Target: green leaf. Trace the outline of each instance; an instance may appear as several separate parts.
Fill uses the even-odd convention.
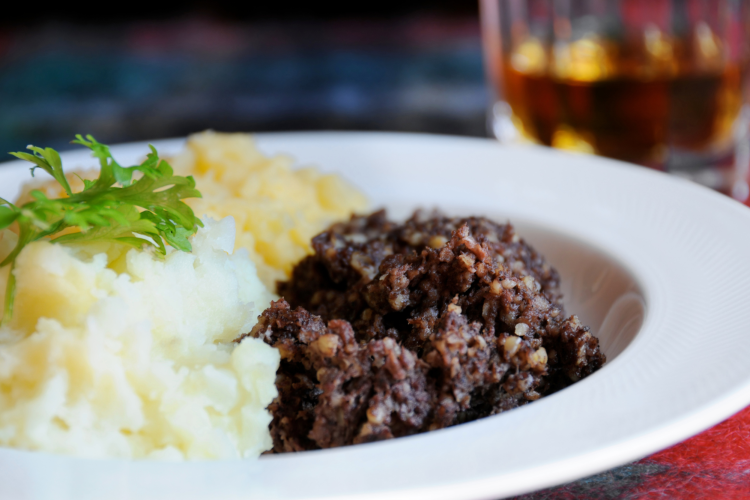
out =
[[[82,145],[91,149],[92,154],[95,158],[99,159],[100,167],[99,177],[94,183],[91,188],[92,190],[101,189],[105,189],[110,187],[117,182],[113,170],[111,161],[114,161],[107,146],[100,143],[91,135],[87,135],[85,140],[82,135],[78,134],[72,143]]]
[[[4,206],[0,206],[0,230],[4,229],[11,225],[20,216],[20,212],[17,211],[10,207]]]
[[[164,237],[169,245],[179,250],[186,252],[192,252],[192,246],[188,239],[195,232],[181,227],[176,227],[174,232],[164,232]]]
[[[51,166],[42,158],[38,158],[37,156],[24,152],[10,152],[10,154],[20,159],[28,161],[33,163],[38,166],[31,168],[32,178],[34,175],[34,170],[37,168],[41,168],[46,171],[52,175],[53,170]]]
[[[33,200],[20,207],[0,198],[0,230],[17,221],[20,230],[18,242],[9,256],[1,263],[0,267],[11,264],[26,245],[41,238],[50,238],[57,243],[73,244],[96,241],[116,242],[140,248],[144,245],[151,245],[159,255],[166,255],[166,244],[183,251],[191,251],[189,239],[203,225],[183,199],[201,196],[192,177],[175,176],[172,167],[158,156],[156,149],[152,145],[144,161],[139,165],[124,168],[113,158],[108,146],[100,143],[91,135],[77,135],[73,143],[82,145],[90,149],[100,165],[99,177],[94,181],[84,180],[84,190],[72,193],[65,177],[59,154],[51,148],[28,147],[34,154],[19,152],[10,154],[34,164],[33,168],[41,168],[51,174],[66,190],[67,198],[50,199],[41,191],[35,190],[30,193]],[[14,286],[9,280],[6,292],[10,306],[6,308],[4,322],[12,315]],[[57,236],[60,232],[76,227],[79,231]],[[134,180],[135,172],[140,172],[141,177]]]
[[[75,242],[106,241],[112,242],[120,238],[132,236],[135,233],[147,233],[156,232],[154,225],[148,221],[138,221],[134,223],[126,225],[114,224],[107,226],[103,226],[93,227],[89,230],[85,232],[71,233],[52,239],[56,242]],[[147,243],[143,239],[141,243]]]
[[[195,233],[195,229],[187,229],[181,226],[178,226],[167,217],[159,210],[154,213],[150,212],[145,212],[141,213],[141,218],[152,223],[159,233],[170,246],[186,252],[192,251],[192,247],[187,238]]]
[[[34,163],[36,166],[31,168],[32,176],[35,168],[41,168],[54,177],[63,188],[68,195],[72,195],[72,191],[63,171],[61,159],[57,151],[51,148],[41,148],[30,145],[26,148],[33,151],[34,155],[22,152],[9,153],[18,158]]]
[[[11,269],[9,270],[4,303],[4,313],[2,318],[0,321],[0,327],[5,326],[10,321],[11,315],[8,311],[12,312],[13,310],[15,300],[16,280],[15,275],[13,272],[13,266],[14,262],[11,262]]]
[[[90,188],[95,185],[95,181],[90,181],[92,180],[82,178],[79,174],[74,174],[84,185],[84,191]]]
[[[14,262],[16,257],[27,244],[37,239],[38,231],[28,224],[22,224],[19,224],[20,232],[16,246],[14,248],[8,256],[0,263],[0,267],[3,267]]]
[[[137,248],[141,248],[145,244],[151,244],[147,241],[142,238],[134,237],[120,237],[115,239],[117,242],[127,244]]]

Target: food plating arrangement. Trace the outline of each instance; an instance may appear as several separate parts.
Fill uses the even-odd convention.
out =
[[[390,221],[383,210],[366,215],[365,197],[337,175],[306,169],[293,170],[290,158],[262,156],[248,135],[206,132],[189,138],[185,151],[166,160],[153,148],[142,164],[125,168],[92,136],[73,141],[90,149],[101,165],[99,171],[65,172],[55,150],[30,147],[31,153],[14,153],[54,177],[28,183],[15,203],[3,199],[0,208],[0,250],[4,304],[0,343],[0,444],[78,456],[169,459],[249,458],[257,455],[343,446],[406,436],[447,427],[510,410],[560,390],[598,370],[606,361],[595,335],[563,307],[558,271],[517,234],[511,224],[499,224],[481,216],[459,218],[419,211],[403,223]]]

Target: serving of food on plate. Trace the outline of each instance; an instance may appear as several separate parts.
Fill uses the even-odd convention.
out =
[[[750,341],[740,334],[747,315],[736,292],[750,282],[750,268],[736,258],[750,243],[722,224],[710,224],[700,203],[750,229],[750,216],[719,195],[658,173],[628,169],[610,161],[533,149],[502,147],[489,141],[389,134],[286,134],[258,136],[204,132],[186,140],[108,148],[89,136],[76,138],[94,157],[33,147],[15,155],[49,175],[24,180],[20,162],[0,169],[0,291],[3,297],[0,357],[0,462],[27,477],[2,487],[28,497],[44,497],[63,483],[71,498],[93,498],[117,482],[121,495],[145,498],[159,495],[296,498],[400,494],[406,497],[480,498],[518,493],[586,475],[657,450],[715,423],[750,401],[750,371],[739,354]],[[41,464],[54,480],[41,487],[32,477]],[[321,166],[297,168],[291,156]]]

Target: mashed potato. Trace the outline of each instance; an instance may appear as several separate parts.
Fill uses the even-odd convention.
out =
[[[262,280],[271,290],[275,290],[275,281],[287,279],[293,266],[312,251],[310,245],[311,238],[336,221],[347,218],[354,212],[367,209],[367,202],[364,196],[340,177],[333,174],[324,175],[311,168],[293,170],[291,158],[282,156],[266,157],[258,151],[251,136],[246,134],[224,134],[208,131],[190,136],[185,151],[170,160],[175,172],[181,175],[193,175],[204,198],[185,200],[197,214],[219,218],[232,215],[237,222],[236,247],[248,249]]]
[[[311,168],[293,170],[290,157],[263,157],[249,134],[220,134],[209,131],[191,136],[184,151],[170,160],[177,175],[193,175],[204,198],[186,200],[198,216],[214,217],[193,238],[193,253],[171,251],[164,260],[151,253],[113,244],[59,245],[40,240],[27,246],[15,261],[17,292],[12,322],[0,329],[0,445],[83,456],[182,459],[254,457],[272,446],[268,425],[272,417],[265,409],[276,395],[275,374],[279,364],[279,353],[258,339],[248,338],[236,346],[231,340],[250,330],[271,300],[276,280],[287,278],[294,264],[311,252],[310,239],[330,224],[366,207],[366,198],[336,175],[324,175]],[[30,189],[41,189],[50,199],[64,196],[59,183],[42,179],[28,183],[18,202],[30,201]],[[16,234],[0,231],[0,261],[14,247]],[[10,268],[0,268],[0,300],[4,294]],[[71,171],[67,176],[74,191],[82,189],[82,180]],[[77,173],[84,178],[96,178],[96,171]]]
[[[367,200],[359,191],[335,174],[322,174],[313,168],[292,169],[293,160],[286,156],[265,157],[256,147],[252,135],[239,133],[230,134],[206,131],[189,137],[185,150],[169,160],[178,175],[192,175],[204,198],[185,200],[199,217],[206,215],[218,219],[232,215],[236,221],[236,248],[247,249],[261,279],[270,290],[275,290],[277,280],[287,279],[293,266],[311,252],[310,240],[334,222],[348,218],[353,213],[368,209]],[[26,184],[17,204],[31,200],[30,191],[37,188],[51,198],[63,197],[65,193],[57,182],[46,180],[35,180]],[[97,170],[67,174],[66,176],[74,192],[83,189],[82,178],[93,179],[97,177]]]
[[[273,297],[259,280],[246,250],[234,252],[235,228],[231,217],[219,221],[205,220],[206,227],[193,236],[193,253],[170,251],[165,259],[156,258],[153,253],[110,244],[66,246],[40,241],[28,245],[16,260],[17,293],[14,314],[9,325],[0,329],[0,445],[91,457],[143,457],[167,459],[193,459],[255,457],[272,445],[268,427],[271,417],[266,408],[277,394],[274,382],[279,360],[278,351],[252,337],[235,346],[231,340],[250,329]],[[15,234],[0,231],[0,257],[12,247]],[[0,288],[4,293],[8,267],[0,269]]]

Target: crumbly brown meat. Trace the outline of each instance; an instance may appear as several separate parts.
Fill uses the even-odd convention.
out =
[[[498,224],[482,217],[452,218],[436,213],[417,212],[403,224],[396,224],[387,220],[385,211],[381,210],[368,216],[354,216],[347,222],[336,224],[312,239],[312,244],[315,254],[306,258],[295,267],[290,281],[279,283],[279,293],[295,307],[301,306],[327,319],[337,318],[355,321],[367,308],[367,303],[363,300],[362,289],[378,274],[381,263],[389,257],[397,255],[419,254],[425,248],[438,249],[444,246],[458,227],[466,225],[477,244],[486,246],[493,265],[500,264],[509,272],[518,277],[530,275],[540,284],[542,293],[553,303],[559,306],[559,275],[536,251],[519,238],[511,224]]]
[[[278,286],[283,298],[264,312],[250,334],[280,349],[282,360],[277,379],[279,395],[270,408],[274,418],[271,426],[275,452],[309,450],[397,437],[450,426],[514,408],[564,387],[598,369],[606,361],[594,336],[574,316],[566,317],[560,304],[559,277],[540,255],[516,236],[512,227],[480,218],[452,219],[436,214],[429,217],[419,213],[402,225],[389,222],[382,211],[366,217],[354,217],[347,223],[337,224],[313,239],[314,254],[295,267],[291,280]]]

